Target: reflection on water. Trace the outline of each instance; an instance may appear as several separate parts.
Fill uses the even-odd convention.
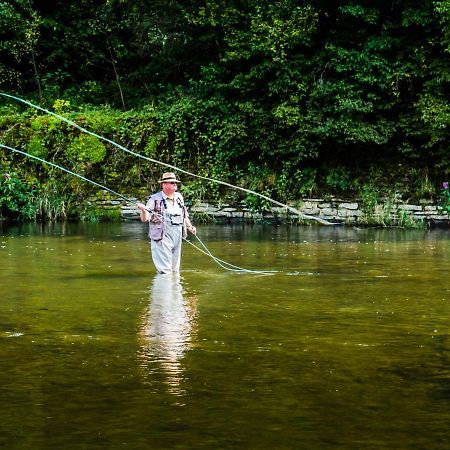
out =
[[[171,393],[181,395],[183,391],[180,386],[183,379],[183,370],[182,359],[191,346],[192,334],[194,330],[196,310],[195,298],[188,298],[183,296],[183,288],[179,274],[174,273],[170,274],[156,274],[152,285],[149,304],[143,316],[141,335],[142,339],[140,353],[141,366],[146,374],[153,374],[162,369]]]

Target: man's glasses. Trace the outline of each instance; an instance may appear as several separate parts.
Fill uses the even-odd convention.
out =
[[[175,185],[178,183],[176,182],[164,182],[167,184]]]

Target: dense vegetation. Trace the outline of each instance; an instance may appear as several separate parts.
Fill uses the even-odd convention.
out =
[[[327,194],[372,198],[383,195],[400,195],[411,198],[438,196],[443,183],[450,178],[449,126],[450,120],[450,0],[347,0],[339,2],[288,0],[185,0],[91,0],[65,1],[0,0],[0,90],[35,102],[137,152],[197,173],[254,189],[282,201]],[[59,120],[3,98],[0,105],[0,142],[65,166],[121,192],[141,196],[152,187],[163,168],[138,159]],[[29,207],[28,216],[65,216],[71,204],[79,203],[92,192],[92,187],[55,169],[0,149],[2,177],[0,187],[3,214]],[[185,179],[184,189],[190,197],[234,199],[238,194],[195,179]]]

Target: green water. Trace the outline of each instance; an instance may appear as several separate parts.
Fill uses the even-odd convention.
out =
[[[0,229],[0,447],[7,449],[362,449],[450,449],[450,235],[448,231],[362,230],[352,228],[240,226],[199,226],[199,234],[215,256],[245,268],[278,270],[270,275],[227,273],[204,255],[185,244],[181,277],[156,276],[150,260],[145,228],[139,222],[110,225],[85,225],[29,226]]]

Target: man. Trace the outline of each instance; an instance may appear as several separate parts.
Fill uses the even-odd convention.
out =
[[[142,222],[149,222],[149,237],[151,241],[151,248],[152,258],[156,268],[159,273],[179,272],[180,266],[182,237],[186,237],[188,231],[195,235],[197,230],[191,223],[184,203],[183,196],[177,191],[179,182],[174,173],[168,172],[163,174],[160,180],[162,190],[152,195],[148,200],[146,205],[138,202],[137,206],[140,211],[140,217]]]

